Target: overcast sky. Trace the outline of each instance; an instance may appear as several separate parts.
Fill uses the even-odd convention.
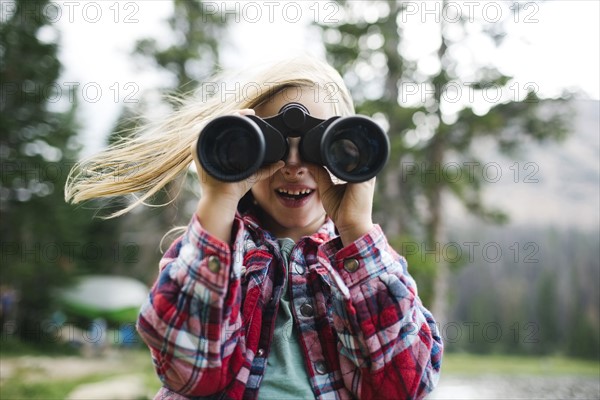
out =
[[[61,58],[65,68],[61,82],[65,90],[76,81],[80,104],[81,122],[86,133],[86,151],[92,151],[102,145],[119,111],[126,102],[138,100],[142,92],[157,86],[162,78],[133,64],[129,56],[133,43],[140,37],[156,37],[167,42],[169,38],[164,21],[171,11],[171,2],[156,0],[132,1],[87,1],[55,2],[63,5],[60,14],[50,8],[44,11],[53,16],[61,32],[62,41]],[[593,99],[600,99],[600,43],[599,2],[594,0],[584,1],[550,0],[540,5],[527,1],[518,16],[511,17],[508,40],[502,50],[494,55],[492,62],[504,72],[513,76],[521,88],[533,83],[541,96],[556,97],[564,88],[579,89]],[[230,41],[222,55],[224,66],[241,66],[300,52],[322,56],[323,51],[316,41],[305,34],[305,24],[314,20],[324,22],[335,21],[341,12],[332,1],[308,1],[300,2],[205,2],[208,12],[241,10],[242,17],[227,16],[231,22]],[[411,1],[404,22],[410,34],[406,39],[414,41],[407,52],[410,57],[423,60],[423,67],[427,68],[427,53],[435,48],[435,36],[428,33],[435,29],[437,22],[433,13],[435,2]],[[472,14],[487,21],[494,21],[507,11],[504,2],[495,1],[473,2],[451,2],[443,17],[452,22],[458,13]],[[365,8],[365,17],[376,18],[377,10]]]

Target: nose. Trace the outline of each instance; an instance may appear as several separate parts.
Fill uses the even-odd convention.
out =
[[[299,138],[288,138],[288,152],[287,156],[285,160],[285,165],[282,169],[283,174],[288,178],[299,178],[303,176],[306,172],[306,168],[303,164],[300,156],[299,149]]]

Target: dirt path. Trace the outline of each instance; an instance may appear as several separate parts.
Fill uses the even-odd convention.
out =
[[[110,357],[96,358],[85,358],[76,356],[60,357],[36,356],[23,356],[19,357],[13,357],[6,359],[0,359],[0,382],[3,382],[18,374],[25,380],[29,382],[35,382],[51,380],[73,380],[90,375],[111,372],[118,373],[125,370],[123,366],[122,359]]]
[[[126,375],[109,379],[99,382],[81,385],[76,388],[68,395],[67,400],[127,400],[152,399],[154,394],[147,389],[144,384],[143,376],[137,375]]]

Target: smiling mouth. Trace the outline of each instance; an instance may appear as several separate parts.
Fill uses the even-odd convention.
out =
[[[277,189],[276,191],[279,196],[288,199],[295,200],[299,200],[304,198],[312,194],[315,191],[312,189],[305,189],[293,190],[281,189]]]

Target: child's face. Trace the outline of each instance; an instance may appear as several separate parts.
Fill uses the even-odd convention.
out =
[[[318,193],[316,180],[306,167],[305,162],[299,157],[298,144],[301,138],[288,138],[289,150],[285,166],[274,174],[270,179],[260,181],[253,186],[252,193],[256,201],[265,213],[263,220],[265,227],[278,237],[290,237],[296,241],[301,237],[316,232],[325,220],[325,211]],[[255,108],[256,114],[261,117],[275,116],[283,106],[291,102],[300,103],[307,107],[311,115],[320,119],[326,119],[334,116],[332,104],[323,101],[322,96],[315,96],[315,91],[310,89],[290,88],[282,91],[266,102]]]

